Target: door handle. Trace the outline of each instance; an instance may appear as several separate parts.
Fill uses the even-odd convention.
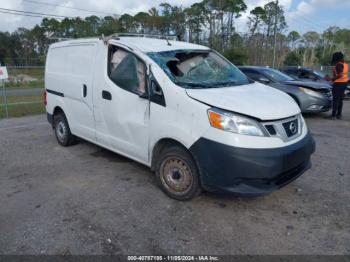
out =
[[[103,90],[102,93],[102,98],[106,100],[112,100],[112,96],[111,93],[105,90]]]
[[[87,87],[84,83],[83,85],[83,97],[86,97],[87,95]]]

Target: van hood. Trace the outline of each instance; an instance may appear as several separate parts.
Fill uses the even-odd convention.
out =
[[[299,114],[300,110],[298,106],[290,96],[271,87],[255,82],[251,84],[239,86],[217,88],[195,89],[186,89],[187,95],[194,99],[209,105],[215,107],[250,116],[263,120],[272,120],[286,118]]]

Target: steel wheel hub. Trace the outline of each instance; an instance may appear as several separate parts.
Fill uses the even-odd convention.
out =
[[[171,157],[162,162],[161,169],[161,180],[164,186],[171,192],[177,194],[181,193],[182,194],[188,192],[191,188],[193,181],[192,173],[187,163],[181,159],[176,157]]]
[[[61,121],[58,123],[57,122],[56,131],[57,135],[60,141],[63,141],[64,140],[66,135],[66,130],[67,132],[65,124]]]

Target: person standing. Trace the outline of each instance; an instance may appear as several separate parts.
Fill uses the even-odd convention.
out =
[[[348,80],[348,64],[345,63],[343,53],[339,52],[335,52],[337,53],[334,53],[332,58],[333,72],[333,87],[332,91],[333,95],[333,107],[332,114],[331,118],[333,119],[337,118],[338,119],[342,119],[342,115],[343,101],[344,94],[347,87]]]

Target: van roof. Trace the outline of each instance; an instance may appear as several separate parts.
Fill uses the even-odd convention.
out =
[[[170,45],[169,46],[167,40],[163,39],[158,39],[143,37],[125,37],[121,36],[117,38],[109,40],[112,43],[119,43],[131,48],[138,50],[145,53],[152,52],[157,52],[188,49],[191,50],[209,50],[209,48],[204,46],[185,42],[179,41],[173,41],[169,40]],[[53,46],[65,46],[71,44],[85,43],[92,42],[103,41],[98,38],[86,38],[84,39],[79,39],[69,40],[53,44]]]
[[[158,52],[175,50],[188,49],[207,50],[210,48],[203,46],[194,44],[180,41],[172,41],[168,40],[171,45],[168,45],[168,42],[164,39],[158,39],[143,37],[119,37],[119,40],[114,40],[114,41],[136,48],[141,51],[146,53],[149,52]]]

